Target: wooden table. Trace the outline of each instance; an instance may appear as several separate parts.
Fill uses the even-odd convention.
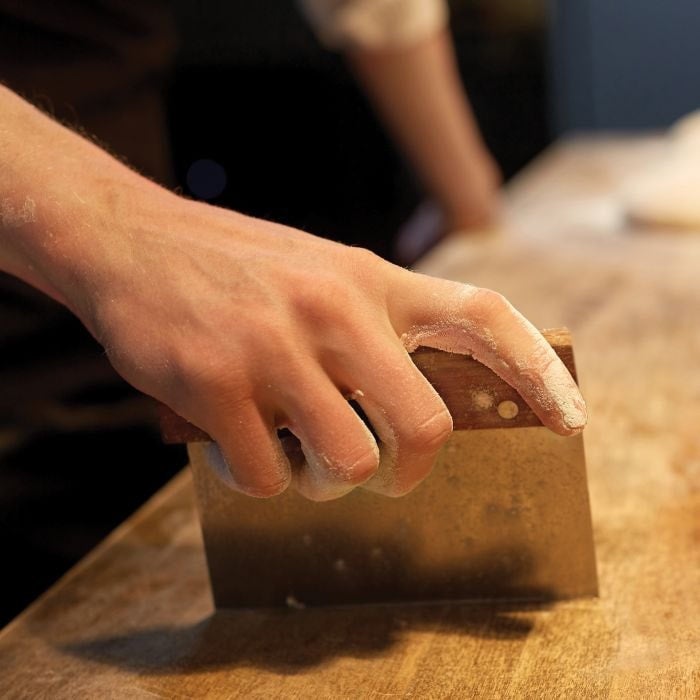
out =
[[[579,372],[592,417],[585,435],[601,588],[600,598],[542,606],[430,605],[213,613],[189,473],[181,474],[0,634],[0,694],[5,698],[283,697],[288,698],[442,697],[573,698],[593,697],[700,698],[700,235],[626,230],[616,195],[624,178],[653,161],[661,147],[658,139],[603,137],[568,140],[547,153],[514,182],[509,191],[508,232],[487,241],[451,240],[433,253],[422,265],[424,271],[500,289],[539,326],[569,325],[574,334]]]

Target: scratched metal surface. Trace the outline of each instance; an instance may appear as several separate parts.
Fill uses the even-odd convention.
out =
[[[252,499],[230,490],[211,467],[209,443],[196,443],[189,446],[215,602],[219,608],[284,606],[287,601],[315,605],[445,600],[551,600],[598,594],[582,436],[562,438],[542,427],[455,431],[443,450],[429,478],[401,499],[390,499],[360,488],[340,499],[312,504],[292,490],[270,500]]]

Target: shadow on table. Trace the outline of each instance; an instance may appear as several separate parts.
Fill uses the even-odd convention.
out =
[[[226,668],[251,667],[287,673],[321,665],[335,658],[350,657],[360,658],[376,656],[404,643],[413,631],[431,632],[437,635],[462,635],[479,638],[512,640],[526,637],[534,625],[534,612],[548,608],[553,597],[553,591],[529,589],[518,583],[520,576],[509,567],[507,576],[503,568],[504,557],[492,554],[475,565],[472,575],[482,583],[487,580],[498,601],[464,602],[402,603],[285,609],[240,609],[221,610],[190,626],[155,626],[63,645],[62,650],[80,657],[136,672],[158,674],[189,674]],[[526,575],[532,563],[524,556],[522,576]],[[163,610],[163,601],[154,601],[154,608]],[[517,594],[521,601],[512,600]]]
[[[499,604],[441,603],[295,610],[219,611],[193,625],[180,627],[157,627],[120,635],[93,639],[67,646],[63,650],[87,659],[137,672],[160,674],[194,673],[246,666],[286,673],[317,666],[337,657],[373,657],[399,644],[408,631],[420,630],[443,634],[465,634],[475,637],[517,639],[527,636],[534,624],[528,614],[543,608],[543,604]]]

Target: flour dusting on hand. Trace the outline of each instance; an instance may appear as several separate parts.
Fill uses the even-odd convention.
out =
[[[36,204],[34,200],[27,196],[22,205],[17,207],[9,198],[0,199],[0,223],[3,227],[12,228],[18,228],[22,226],[36,221]]]

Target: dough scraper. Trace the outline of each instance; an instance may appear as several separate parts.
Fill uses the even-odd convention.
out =
[[[469,357],[421,347],[410,356],[438,392],[453,416],[455,431],[442,450],[432,473],[412,493],[394,499],[359,488],[334,501],[310,502],[291,489],[270,499],[257,499],[235,492],[220,478],[209,460],[212,454],[210,437],[165,407],[161,407],[161,431],[165,442],[187,442],[214,599],[218,608],[327,605],[438,600],[551,600],[597,595],[598,586],[582,435],[562,438],[546,429],[516,391],[489,369]],[[565,328],[542,332],[575,379],[576,375],[570,334]],[[280,438],[293,465],[304,463],[300,445],[291,434]]]

